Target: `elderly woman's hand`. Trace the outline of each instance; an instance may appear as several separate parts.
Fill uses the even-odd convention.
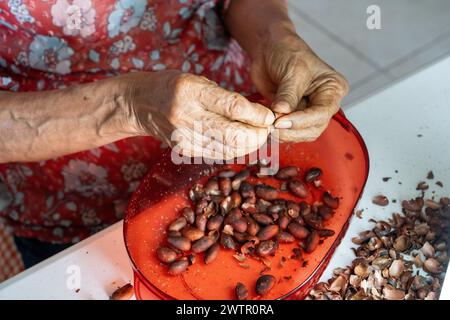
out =
[[[271,108],[277,115],[275,126],[278,130],[279,139],[283,141],[312,141],[319,137],[326,127],[331,118],[340,108],[340,101],[348,93],[348,84],[344,77],[329,66],[318,57],[314,53],[300,37],[293,33],[280,39],[265,42],[253,60],[251,71],[252,78],[258,90],[265,96],[273,101]]]
[[[257,103],[252,103],[239,94],[225,90],[206,78],[173,70],[154,73],[133,73],[120,77],[127,86],[127,100],[134,115],[134,123],[140,135],[153,135],[173,147],[182,155],[226,160],[245,155],[256,150],[266,142],[270,126],[274,124],[275,116],[271,110]]]

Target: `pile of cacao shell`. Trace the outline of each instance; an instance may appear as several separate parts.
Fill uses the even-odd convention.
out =
[[[204,253],[203,260],[205,264],[211,264],[216,258],[219,250],[230,250],[248,256],[257,258],[273,256],[281,244],[297,242],[300,249],[308,253],[313,252],[323,239],[334,235],[334,231],[324,227],[325,222],[332,218],[335,210],[339,205],[339,199],[326,191],[322,191],[322,201],[316,201],[313,205],[309,204],[304,200],[310,195],[310,188],[320,188],[322,172],[321,168],[311,168],[302,175],[298,167],[292,166],[281,168],[273,178],[279,181],[279,189],[265,183],[263,178],[259,177],[257,169],[248,166],[239,172],[229,169],[222,170],[202,184],[197,183],[188,191],[192,206],[181,209],[180,216],[168,225],[166,243],[157,249],[157,256],[162,263],[167,264],[169,274],[178,275],[187,270],[188,266],[196,262],[197,255]],[[290,193],[290,201],[282,197]]]
[[[448,245],[450,236],[450,198],[442,197],[438,200],[433,197],[426,199],[423,191],[421,196],[401,202],[402,213],[393,213],[389,220],[371,220],[374,224],[373,229],[360,232],[352,241],[357,247],[353,249],[356,256],[349,266],[335,269],[332,277],[326,282],[319,282],[311,291],[307,299],[320,300],[437,300],[445,277],[445,271],[449,262],[450,246]]]

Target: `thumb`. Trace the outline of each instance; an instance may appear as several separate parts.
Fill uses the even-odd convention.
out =
[[[274,100],[272,104],[272,109],[274,112],[286,114],[290,113],[296,110],[307,88],[307,82],[300,72],[292,72],[292,74],[285,75],[280,82],[278,86],[277,92]]]

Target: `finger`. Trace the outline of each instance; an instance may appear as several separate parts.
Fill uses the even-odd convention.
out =
[[[308,128],[309,129],[295,130],[285,129],[275,130],[273,134],[274,138],[275,138],[283,142],[308,142],[316,140],[323,132],[327,128],[327,124],[321,126]]]
[[[238,121],[258,127],[266,127],[271,125],[274,123],[275,117],[272,111],[268,108],[260,104],[251,102],[241,95],[226,90],[218,86],[206,86],[200,96],[200,101],[205,109],[225,117],[231,120]]]
[[[258,141],[258,143],[251,143],[249,144],[241,142],[237,145],[233,144],[226,140],[222,142],[222,141],[205,136],[202,136],[203,140],[200,144],[184,143],[179,144],[178,147],[181,151],[183,155],[194,157],[202,157],[207,159],[222,160],[228,160],[244,156],[257,150],[267,141],[267,133],[264,133],[256,139],[251,139],[254,141]]]
[[[286,129],[301,129],[313,126],[318,126],[328,122],[331,118],[339,109],[340,102],[347,91],[343,85],[332,76],[328,81],[324,81],[320,86],[313,91],[309,97],[310,103],[310,107],[303,110],[291,113],[278,119],[275,124],[275,128]]]
[[[183,127],[176,130],[178,134],[172,134],[173,139],[177,141],[177,147],[183,155],[194,157],[202,157],[210,159],[223,159],[227,160],[243,156],[260,148],[266,142],[269,131],[269,128],[259,128],[239,122],[234,122],[224,117],[208,111],[205,111],[197,115],[195,127]]]
[[[286,114],[296,110],[307,88],[308,80],[305,72],[298,67],[290,68],[279,83],[276,96],[272,105],[272,109],[273,111]]]
[[[307,128],[321,126],[329,122],[333,114],[333,109],[329,107],[318,106],[314,106],[301,111],[297,111],[281,117],[277,119],[274,125],[276,129],[290,129],[294,130],[305,129]]]

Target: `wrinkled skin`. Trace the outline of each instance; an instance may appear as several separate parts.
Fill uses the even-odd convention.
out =
[[[348,91],[348,84],[344,77],[338,73],[316,56],[303,40],[296,35],[292,34],[275,43],[268,42],[261,52],[253,62],[251,72],[252,78],[258,90],[266,97],[273,101],[271,108],[278,115],[275,123],[276,133],[280,140],[293,142],[310,141],[316,140],[326,128],[331,118],[340,109],[340,102]]]
[[[270,127],[276,118],[270,109],[257,103],[252,103],[241,95],[226,90],[220,87],[215,83],[203,77],[172,70],[159,72],[156,76],[157,84],[145,73],[134,73],[127,76],[127,81],[131,84],[129,100],[136,115],[136,124],[142,134],[149,134],[157,137],[185,156],[201,156],[211,159],[230,159],[250,153],[258,149],[266,142]],[[148,91],[149,86],[159,89]],[[212,141],[211,136],[217,138]]]

